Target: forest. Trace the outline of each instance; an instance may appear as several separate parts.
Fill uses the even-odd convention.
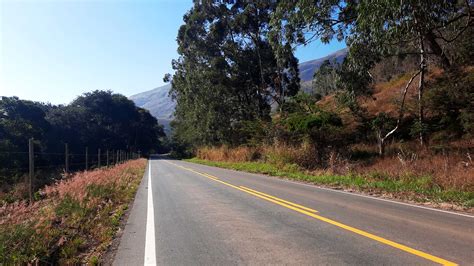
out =
[[[279,169],[298,169],[307,173],[327,173],[341,175],[357,174],[372,182],[383,180],[428,180],[423,186],[445,190],[474,191],[474,178],[472,162],[474,123],[474,87],[473,6],[471,1],[363,1],[243,1],[224,0],[220,1],[194,1],[194,5],[184,16],[184,24],[180,27],[177,37],[179,57],[171,62],[175,74],[166,74],[164,80],[172,83],[171,94],[177,103],[172,138],[174,156],[192,156],[209,161],[238,162],[258,162],[275,166]],[[346,43],[349,52],[342,63],[326,61],[313,77],[312,86],[303,89],[300,85],[298,63],[295,53],[296,47],[317,41],[327,44],[335,40]]]
[[[61,178],[65,170],[65,147],[67,143],[69,156],[69,170],[73,171],[96,167],[99,163],[99,155],[102,162],[102,166],[114,163],[118,160],[118,151],[139,154],[145,156],[151,153],[160,152],[163,147],[161,140],[165,135],[162,127],[157,121],[147,110],[136,107],[134,103],[122,95],[113,93],[109,91],[93,91],[80,96],[67,105],[54,105],[20,99],[16,97],[1,97],[0,102],[0,184],[3,198],[12,200],[25,197],[26,190],[23,184],[28,173],[29,139],[33,138],[35,174],[34,190]],[[87,167],[85,156],[86,148],[89,154]],[[97,153],[101,148],[101,154]]]

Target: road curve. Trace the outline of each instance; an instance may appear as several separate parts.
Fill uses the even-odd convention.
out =
[[[347,193],[255,174],[246,173],[167,159],[154,159],[149,161],[149,165],[139,189],[114,260],[114,265],[139,265],[148,264],[171,265],[191,265],[279,264],[305,265],[309,264],[352,265],[408,265],[452,264],[474,265],[474,217],[439,211]]]

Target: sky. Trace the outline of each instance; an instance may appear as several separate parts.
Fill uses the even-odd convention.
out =
[[[155,88],[164,84],[163,77],[165,73],[172,73],[171,60],[178,57],[176,39],[177,31],[182,22],[182,17],[192,4],[192,0],[0,0],[0,96],[17,96],[22,99],[32,100],[57,104],[66,104],[82,93],[95,90],[111,90],[128,96]],[[319,58],[345,47],[343,43],[334,42],[328,45],[314,42],[307,46],[299,46],[296,51],[296,55],[301,62]]]

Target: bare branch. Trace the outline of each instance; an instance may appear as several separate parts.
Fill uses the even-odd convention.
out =
[[[471,27],[470,26],[474,25],[474,20],[469,19],[466,24],[466,25],[462,27],[460,31],[458,31],[458,32],[455,36],[450,39],[445,38],[439,29],[436,29],[436,30],[438,34],[436,37],[438,39],[440,39],[447,43],[450,43],[454,41],[463,34],[465,30],[466,30]]]
[[[396,126],[390,131],[382,138],[380,139],[383,141],[393,134],[399,127],[400,124],[403,117],[405,100],[406,100],[406,97],[409,87],[413,81],[421,72],[421,70],[419,70],[411,77],[409,81],[406,85],[403,91],[400,107],[399,114],[399,116],[397,120]]]

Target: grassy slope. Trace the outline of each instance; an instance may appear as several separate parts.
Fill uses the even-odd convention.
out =
[[[265,174],[322,185],[341,188],[348,188],[355,189],[360,191],[373,192],[385,194],[390,194],[395,197],[423,202],[429,201],[434,202],[447,202],[468,208],[474,207],[474,192],[470,192],[451,190],[444,190],[434,185],[430,177],[417,177],[409,176],[397,180],[375,175],[369,175],[365,176],[353,174],[345,175],[336,175],[328,174],[314,175],[303,171],[293,165],[288,165],[280,167],[272,164],[260,162],[222,162],[203,160],[195,158],[186,161],[207,165],[248,172]]]
[[[101,255],[110,243],[119,225],[121,218],[135,194],[144,172],[146,160],[141,159],[127,162],[111,168],[104,168],[92,171],[76,173],[71,177],[42,190],[37,196],[42,198],[29,205],[24,202],[18,202],[0,207],[0,264],[25,264],[29,263],[50,264],[98,264]]]

